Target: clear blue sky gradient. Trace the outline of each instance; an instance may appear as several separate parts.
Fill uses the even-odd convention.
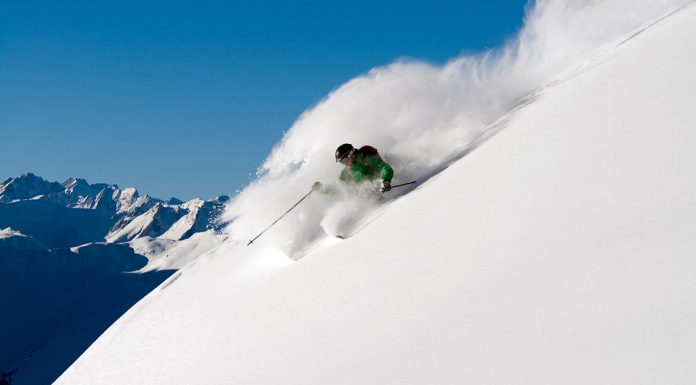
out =
[[[72,176],[86,178],[90,183],[105,182],[137,187],[140,192],[163,198],[174,196],[183,199],[233,193],[247,184],[272,148],[300,114],[343,83],[369,70],[406,56],[440,64],[458,55],[500,45],[521,27],[526,0],[431,1],[415,3],[398,1],[288,2],[122,1],[114,2],[47,2],[24,1],[0,2],[0,180],[29,171],[58,182]]]

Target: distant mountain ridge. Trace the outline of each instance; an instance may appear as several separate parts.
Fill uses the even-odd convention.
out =
[[[218,216],[229,198],[222,196],[209,200],[195,199],[184,203],[175,198],[165,201],[145,195],[141,197],[134,187],[120,189],[117,185],[103,183],[89,184],[85,179],[71,178],[62,183],[48,181],[30,172],[13,178],[9,178],[0,184],[0,230],[9,227],[44,243],[49,247],[69,247],[91,242],[125,242],[146,236],[175,240],[187,239],[195,233],[218,229]]]

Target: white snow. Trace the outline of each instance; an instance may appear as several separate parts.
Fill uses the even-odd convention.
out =
[[[45,246],[39,241],[29,236],[27,236],[18,231],[14,230],[8,227],[0,231],[0,245],[4,248],[26,249],[41,248],[45,248]]]
[[[118,189],[112,193],[112,200],[116,202],[116,213],[127,212],[137,202],[140,197],[138,191],[133,187],[130,187],[122,189]]]
[[[169,228],[165,233],[160,236],[164,239],[180,240],[186,233],[190,231],[195,224],[198,212],[205,202],[203,199],[194,199],[181,205],[182,208],[188,210],[188,213],[180,218],[173,224]]]
[[[527,99],[516,110],[492,126],[489,140],[468,147],[472,151],[407,195],[382,208],[356,235],[342,242],[305,229],[324,214],[317,202],[328,197],[314,196],[253,246],[245,247],[241,238],[262,229],[268,218],[283,212],[264,200],[275,183],[289,207],[298,190],[272,171],[245,192],[246,207],[267,207],[261,220],[243,219],[234,227],[242,233],[179,271],[115,322],[55,383],[59,384],[494,384],[692,384],[696,378],[696,200],[696,108],[696,6],[690,5],[595,57]],[[311,247],[297,263],[288,257],[288,246],[280,241],[299,233]],[[293,158],[292,144],[284,141],[269,162]],[[302,168],[297,173],[303,183],[319,175]],[[313,158],[323,150],[301,150]]]
[[[131,240],[138,237],[144,229],[152,222],[155,210],[155,206],[145,213],[136,217],[132,220],[124,227],[108,234],[105,238],[106,241],[111,243]]]
[[[6,228],[0,231],[0,239],[4,239],[16,236],[24,237],[24,235],[20,232],[16,231],[9,227]]]
[[[218,245],[228,238],[226,235],[217,234],[210,229],[209,231],[196,233],[187,239],[177,240],[162,238],[143,237],[132,240],[128,244],[135,252],[148,258],[148,264],[139,271],[144,272],[156,270],[162,270],[179,269],[184,267],[205,253],[212,250]]]

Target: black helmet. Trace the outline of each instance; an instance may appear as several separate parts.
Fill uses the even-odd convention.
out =
[[[339,162],[350,155],[350,154],[354,149],[354,147],[350,144],[346,143],[339,146],[336,151],[335,154],[336,161]]]

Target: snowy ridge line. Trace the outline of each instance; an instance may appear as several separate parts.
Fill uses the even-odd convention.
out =
[[[183,274],[181,270],[179,270],[175,273],[161,284],[161,285],[156,288],[157,291],[162,291],[166,289],[169,285],[173,284],[176,280],[180,278],[182,274]],[[194,263],[192,263],[187,266],[190,266]]]
[[[207,201],[197,198],[184,203],[174,198],[165,201],[145,195],[141,197],[135,188],[120,189],[117,185],[103,183],[89,184],[84,179],[70,178],[63,183],[49,182],[31,173],[0,182],[0,229],[10,227],[51,247],[71,247],[92,242],[120,243],[133,241],[139,238],[148,237],[177,241],[187,239],[197,233],[210,230],[217,230],[224,225],[217,221],[229,197],[222,196]]]

